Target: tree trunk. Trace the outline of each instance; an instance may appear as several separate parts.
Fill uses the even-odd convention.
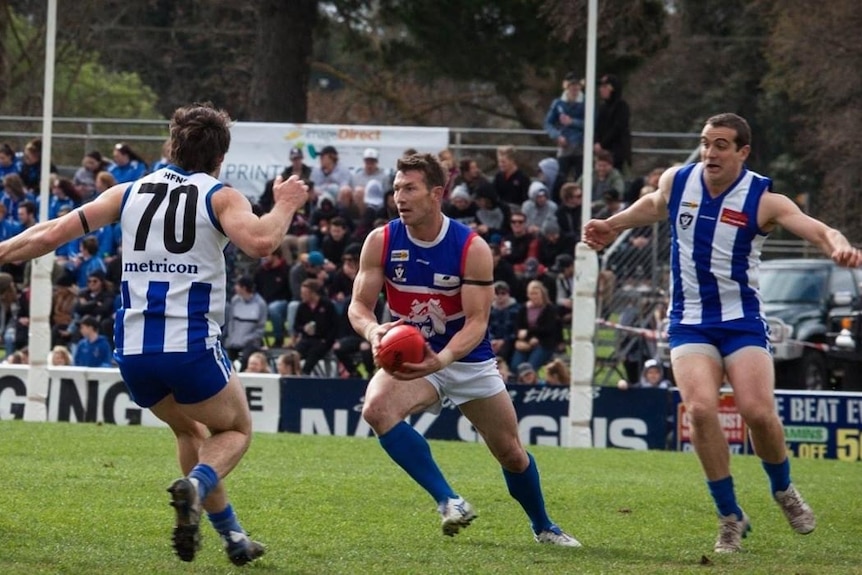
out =
[[[307,96],[313,45],[313,31],[318,15],[318,0],[258,0],[260,30],[257,38],[254,68],[250,91],[250,120],[276,122],[305,122],[307,118]]]

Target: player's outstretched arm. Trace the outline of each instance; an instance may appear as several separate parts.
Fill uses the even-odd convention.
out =
[[[667,206],[673,179],[676,169],[669,169],[662,174],[657,190],[641,197],[629,207],[605,220],[592,219],[584,226],[583,241],[592,248],[598,250],[603,249],[612,243],[621,232],[627,229],[649,225],[667,218]]]
[[[296,175],[290,178],[275,185],[273,191],[275,202],[271,211],[260,217],[254,214],[248,199],[235,189],[227,187],[221,189],[213,195],[212,203],[216,216],[226,235],[238,248],[251,257],[264,257],[270,254],[280,246],[296,211],[308,200],[308,187]]]
[[[123,194],[129,184],[120,184],[109,189],[99,195],[97,199],[68,213],[61,217],[41,222],[0,244],[0,263],[21,262],[41,256],[74,239],[118,220]]]
[[[850,267],[859,267],[862,263],[862,252],[858,249],[853,247],[844,235],[838,230],[802,212],[798,205],[785,195],[774,193],[764,194],[761,204],[761,209],[766,222],[761,226],[768,230],[774,225],[779,225],[817,246],[826,256],[831,258],[839,265]]]

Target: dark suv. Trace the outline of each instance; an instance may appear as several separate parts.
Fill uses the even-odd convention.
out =
[[[764,314],[770,323],[775,350],[776,382],[777,387],[803,389],[859,388],[862,381],[862,326],[858,318],[862,307],[862,270],[843,268],[826,259],[781,259],[762,262],[759,280]]]

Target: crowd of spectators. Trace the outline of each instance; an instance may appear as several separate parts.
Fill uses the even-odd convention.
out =
[[[84,237],[56,249],[52,277],[53,286],[50,319],[52,352],[48,364],[96,367],[113,366],[113,319],[119,301],[117,290],[121,274],[120,230],[117,224],[93,231]],[[113,161],[106,160],[99,151],[90,151],[83,156],[80,166],[71,178],[62,177],[54,165],[50,166],[50,194],[46,211],[50,220],[92,200],[116,183],[132,181],[148,173],[150,167],[129,144],[119,143],[113,149]],[[42,166],[42,144],[39,138],[28,141],[19,152],[7,143],[0,144],[0,241],[12,237],[38,222],[41,207],[40,186]],[[28,363],[30,285],[29,262],[0,266],[0,325],[4,338],[4,363]]]
[[[390,166],[381,166],[379,149],[365,149],[361,166],[344,166],[334,146],[322,147],[315,165],[308,165],[302,147],[291,148],[284,170],[267,183],[252,208],[260,215],[272,209],[272,185],[296,173],[309,185],[309,201],[296,214],[279,249],[266,258],[243,266],[228,261],[234,293],[227,306],[223,345],[239,370],[287,375],[332,375],[367,377],[375,369],[369,345],[352,330],[346,315],[363,240],[370,230],[398,216],[392,188],[394,173]],[[558,154],[528,166],[513,146],[498,147],[494,173],[483,173],[474,157],[457,158],[448,148],[437,155],[449,174],[444,196],[444,214],[472,228],[490,244],[494,257],[494,300],[488,329],[502,370],[514,365],[510,382],[530,380],[529,366],[538,384],[569,380],[557,364],[565,365],[572,310],[573,252],[580,235],[583,205],[580,167],[583,154],[584,99],[581,80],[571,73],[563,81],[563,94],[552,103],[544,123],[549,137],[558,147]],[[55,350],[66,349],[74,365],[111,366],[112,329],[121,272],[121,235],[117,225],[103,228],[57,250],[51,316],[51,343]],[[619,83],[612,75],[602,79],[594,171],[592,216],[608,217],[655,183],[661,168],[635,180],[626,189],[624,172],[631,157],[625,141],[628,119]],[[116,144],[110,162],[97,151],[87,152],[72,179],[60,177],[52,166],[49,219],[92,200],[117,182],[129,182],[167,164],[165,156],[150,165],[127,143]],[[0,241],[36,223],[39,212],[39,176],[41,169],[41,144],[38,139],[29,142],[19,154],[9,144],[0,144]],[[4,266],[0,272],[0,319],[7,361],[27,347],[29,290],[27,264]],[[650,237],[646,234],[631,239],[631,250],[643,249]],[[388,314],[382,294],[378,314],[383,321]],[[226,256],[231,261],[243,256],[228,248]]]

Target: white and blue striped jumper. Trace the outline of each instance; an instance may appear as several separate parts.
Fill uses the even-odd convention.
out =
[[[226,278],[223,251],[228,241],[215,217],[211,203],[212,194],[224,185],[206,173],[188,173],[172,164],[131,184],[124,196],[121,211],[123,273],[121,287],[122,304],[115,317],[115,340],[117,354],[124,355],[155,353],[201,351],[212,348],[216,343],[225,320]]]
[[[684,165],[674,176],[668,206],[671,231],[671,296],[669,317],[671,325],[712,325],[743,318],[762,319],[758,272],[762,246],[767,234],[757,226],[757,213],[762,195],[771,191],[771,180],[745,168],[735,182],[718,197],[712,198],[707,191],[703,178],[703,163]]]

